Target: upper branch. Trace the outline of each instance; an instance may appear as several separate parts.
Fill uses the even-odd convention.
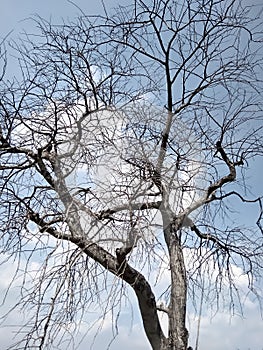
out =
[[[216,190],[222,187],[226,183],[234,181],[236,178],[236,167],[237,165],[241,165],[243,164],[243,160],[241,159],[240,161],[236,162],[231,162],[229,158],[224,150],[222,146],[221,141],[218,141],[216,144],[217,152],[220,153],[221,157],[228,167],[229,169],[229,174],[223,177],[213,184],[208,187],[207,192],[207,197],[208,199],[211,194],[214,194]]]
[[[227,155],[224,149],[223,149],[221,141],[216,142],[216,153],[220,154],[222,159],[228,167],[229,171],[229,173],[210,185],[205,192],[205,194],[203,197],[196,201],[187,208],[185,210],[183,214],[185,216],[186,216],[203,205],[211,202],[216,199],[215,194],[216,191],[221,188],[226,184],[235,181],[236,177],[236,166],[244,164],[242,158],[241,160],[236,162],[232,162]]]

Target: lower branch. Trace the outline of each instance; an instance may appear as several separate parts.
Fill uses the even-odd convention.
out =
[[[71,242],[81,249],[85,254],[104,267],[105,269],[126,282],[132,287],[136,294],[143,322],[145,332],[153,350],[158,350],[165,349],[165,345],[167,341],[162,331],[157,312],[157,307],[155,297],[149,284],[143,275],[128,264],[126,260],[126,255],[131,251],[132,247],[123,247],[116,251],[117,257],[115,257],[110,253],[99,245],[80,236],[63,234],[54,228],[36,213],[31,211],[29,215],[29,219],[36,223],[40,228],[41,232],[46,231],[54,237],[58,239],[66,240]]]
[[[107,251],[98,245],[89,243],[84,240],[76,239],[72,238],[69,240],[74,243],[86,253],[90,257],[103,266],[104,268],[123,280],[131,286],[135,292],[137,297],[145,331],[153,350],[159,350],[163,349],[166,342],[167,341],[162,331],[157,312],[157,307],[155,297],[148,282],[142,274],[130,266],[125,259],[126,254],[122,255],[123,260],[120,260],[120,255],[116,258]]]

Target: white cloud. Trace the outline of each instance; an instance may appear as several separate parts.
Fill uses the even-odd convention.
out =
[[[246,308],[244,308],[245,317],[235,316],[230,317],[228,313],[218,313],[215,317],[205,316],[201,318],[199,349],[206,350],[249,350],[262,350],[263,338],[262,328],[263,324],[259,310],[254,310],[253,314]],[[190,341],[193,347],[194,347],[196,339],[197,317],[189,316]]]
[[[206,278],[210,277],[210,282],[205,278],[204,287],[208,288],[204,297],[204,303],[201,314],[200,323],[199,349],[204,350],[263,350],[263,335],[262,331],[263,323],[259,302],[249,288],[249,282],[248,277],[240,267],[232,264],[228,267],[230,268],[232,281],[238,289],[238,294],[231,295],[229,291],[230,288],[226,277],[223,278],[222,288],[218,294],[219,298],[215,302],[208,305],[205,304],[206,298],[216,293],[215,286],[216,277],[219,271],[213,265],[211,260],[210,266],[207,270],[213,271]],[[194,349],[196,340],[198,323],[199,319],[198,312],[193,312],[191,305],[188,309],[188,327],[190,334],[190,343]],[[197,309],[199,308],[201,301],[200,293],[197,297]],[[227,276],[223,268],[221,274]]]

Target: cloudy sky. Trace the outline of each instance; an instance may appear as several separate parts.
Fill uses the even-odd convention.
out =
[[[250,294],[244,301],[244,317],[237,315],[232,317],[226,312],[220,312],[216,315],[212,317],[208,310],[204,310],[203,316],[201,321],[199,350],[263,350],[263,325],[262,320],[257,302]],[[65,0],[1,0],[0,23],[0,36],[3,38],[11,31],[10,37],[15,36],[21,32],[24,28],[33,32],[32,22],[25,20],[33,15],[37,14],[54,22],[59,21],[63,18],[71,19],[78,14],[78,9],[69,2]],[[135,303],[133,325],[131,328],[130,317],[130,309],[124,309],[121,318],[119,329],[119,335],[116,340],[112,343],[111,350],[117,350],[123,349],[128,350],[136,349],[139,350],[145,350],[150,349],[142,329],[141,321],[136,315],[137,307]],[[112,329],[111,319],[106,319],[104,325],[103,330],[95,341],[93,349],[98,350],[102,350],[106,349],[112,337],[111,333]],[[0,328],[1,349],[6,349],[10,343],[13,334],[12,329],[9,325],[12,324],[12,319],[18,320],[17,314],[12,314],[7,323]],[[88,0],[75,0],[74,3],[82,9],[86,14],[95,14],[102,11],[102,6],[100,1]],[[13,266],[7,264],[4,271],[0,274],[0,295],[3,295],[7,287],[7,276],[11,276]],[[194,346],[196,333],[196,320],[193,315],[189,314],[189,328],[191,336],[191,345]],[[7,300],[5,305],[0,309],[0,316],[7,308],[8,304],[14,303],[16,296],[16,289],[14,289]],[[80,346],[80,350],[88,349],[93,342],[94,333],[91,333],[85,342]],[[117,0],[104,0],[107,7],[110,8],[117,4]],[[246,281],[241,277],[237,270],[237,278],[240,278],[239,284],[245,291],[245,285]],[[129,3],[129,0],[119,0],[119,4]],[[85,332],[85,323],[83,326],[83,335]],[[257,179],[261,177],[258,172]],[[262,179],[258,182],[262,183]],[[21,315],[21,323],[23,319]]]

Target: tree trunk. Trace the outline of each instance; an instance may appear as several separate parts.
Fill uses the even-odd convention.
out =
[[[185,268],[184,263],[184,259],[182,249],[176,236],[171,239],[169,248],[170,258],[171,280],[171,293],[169,309],[169,344],[167,350],[186,350],[188,342],[188,332],[185,326],[186,314],[186,309],[187,289]]]
[[[161,210],[163,219],[164,231],[164,235],[169,253],[171,277],[171,291],[169,307],[169,323],[168,340],[165,350],[186,350],[188,342],[188,332],[185,325],[186,317],[187,288],[186,275],[183,252],[177,234],[179,228],[182,224],[181,220],[175,222],[173,214],[169,207],[169,206]]]

